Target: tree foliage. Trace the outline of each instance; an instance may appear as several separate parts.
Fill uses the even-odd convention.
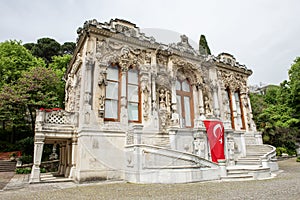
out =
[[[75,47],[74,43],[67,42],[61,45],[54,40],[49,38],[40,38],[37,43],[28,43],[23,45],[17,41],[9,41],[0,43],[0,76],[1,74],[0,87],[0,140],[12,143],[25,138],[34,136],[33,132],[35,124],[35,113],[36,109],[43,108],[64,107],[64,88],[65,84],[62,78],[66,70],[68,64],[71,58],[71,54]]]
[[[209,55],[211,55],[211,52],[207,42],[206,39],[205,35],[201,35],[200,37],[199,44],[199,50],[200,54]]]
[[[51,59],[53,59],[52,63],[50,63],[49,67],[54,70],[57,76],[58,77],[59,77],[61,81],[59,82],[57,86],[57,90],[56,90],[59,102],[59,106],[62,107],[64,106],[65,86],[65,82],[63,81],[62,80],[67,68],[68,64],[70,61],[72,57],[71,55],[67,54],[66,54],[62,56],[55,56]]]
[[[20,76],[22,72],[27,70],[35,66],[43,66],[45,65],[43,61],[33,56],[26,48],[22,46],[20,41],[10,40],[11,41],[7,41],[0,43],[0,88],[6,83],[11,83],[16,81]]]
[[[24,44],[24,47],[31,51],[32,54],[37,57],[44,59],[48,66],[53,60],[51,59],[55,56],[62,56],[66,54],[70,55],[74,52],[76,45],[75,43],[71,42],[65,42],[65,43],[61,45],[55,40],[51,38],[41,38],[37,40],[37,43],[28,43]]]
[[[285,147],[292,153],[295,149],[295,145],[297,138],[300,138],[300,131],[299,127],[300,119],[299,111],[300,95],[300,60],[298,57],[294,63],[291,67],[289,71],[289,80],[286,80],[281,83],[280,86],[269,86],[266,91],[265,95],[259,94],[250,94],[252,104],[253,114],[253,118],[257,125],[258,130],[263,132],[263,136],[264,142],[271,144],[278,147]]]

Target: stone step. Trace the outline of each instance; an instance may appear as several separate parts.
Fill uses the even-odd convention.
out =
[[[246,157],[260,157],[265,155],[265,153],[248,153],[247,152]]]
[[[224,181],[243,181],[250,180],[254,180],[253,176],[248,174],[237,174],[235,175],[229,175],[225,177],[221,177],[221,180]]]
[[[260,161],[262,160],[258,157],[241,157],[243,158],[239,158],[238,161]]]
[[[16,168],[16,162],[8,161],[4,161],[0,160],[0,172],[14,172]]]
[[[61,182],[71,182],[73,181],[69,178],[67,178],[59,176],[53,176],[53,174],[51,173],[41,173],[40,178],[41,179],[41,183],[46,183]]]
[[[237,162],[236,160],[236,165],[261,165],[261,162],[260,161],[248,160],[238,160]]]

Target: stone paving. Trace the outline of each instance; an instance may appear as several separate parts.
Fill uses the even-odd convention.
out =
[[[71,182],[59,183],[27,184],[23,175],[23,178],[15,176],[0,194],[0,199],[49,199],[53,200],[58,199],[139,199],[271,199],[300,200],[300,163],[295,162],[295,158],[279,161],[279,166],[282,172],[278,174],[276,178],[266,180],[226,182],[219,181],[195,183],[183,184],[133,184],[121,182],[105,182],[78,184]],[[24,182],[23,186],[20,182]],[[14,182],[16,187],[14,188]]]

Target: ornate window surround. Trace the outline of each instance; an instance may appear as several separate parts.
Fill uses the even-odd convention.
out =
[[[126,85],[126,96],[127,101],[126,106],[128,110],[129,103],[131,102],[128,96],[128,89],[129,85],[138,86],[138,102],[134,102],[137,103],[138,103],[138,120],[128,120],[128,122],[137,123],[141,123],[142,119],[142,115],[141,98],[141,94],[140,87],[141,89],[140,82],[140,75],[139,71],[137,67],[130,67],[126,72],[126,82],[124,83],[122,81],[122,68],[117,64],[112,64],[107,67],[117,68],[118,70],[118,81],[114,80],[111,80],[107,78],[107,82],[109,85],[109,82],[115,83],[119,83],[118,84],[117,92],[118,96],[117,98],[107,98],[107,85],[106,87],[105,102],[113,100],[118,101],[117,106],[117,117],[115,118],[110,118],[105,115],[104,119],[105,121],[109,121],[120,122],[121,104],[121,98],[122,88],[122,84],[124,84]],[[138,77],[138,82],[137,84],[129,83],[128,80],[128,71],[130,71],[131,70],[136,70]],[[104,112],[106,113],[106,108]]]
[[[107,84],[109,84],[109,82],[118,83],[118,97],[114,99],[110,98],[107,98],[107,93],[108,89],[107,87],[109,86],[106,86],[105,103],[105,109],[104,120],[107,121],[112,121],[119,122],[120,120],[121,101],[121,90],[122,86],[121,79],[121,68],[117,65],[112,64],[107,67],[109,68],[117,68],[118,70],[118,81],[114,80],[109,80],[107,75]],[[117,102],[117,118],[110,118],[106,117],[106,111],[107,113],[106,106],[107,101],[116,100]]]

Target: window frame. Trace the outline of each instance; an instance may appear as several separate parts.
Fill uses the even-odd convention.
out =
[[[231,91],[229,87],[226,88],[226,89],[228,97],[229,97],[229,105],[230,109],[231,123],[232,129],[235,130],[234,113],[233,115],[233,104],[232,100]]]
[[[106,78],[106,81],[109,82],[118,83],[118,96],[117,100],[118,98],[117,109],[118,109],[117,118],[109,118],[105,117],[106,109],[104,111],[104,121],[110,121],[119,122],[120,120],[121,102],[120,104],[121,98],[121,94],[122,84],[121,77],[122,79],[121,74],[121,67],[120,69],[119,65],[115,64],[116,65],[110,64],[109,67],[117,68],[118,70],[118,81],[112,80],[110,80]],[[116,99],[107,98],[106,94],[106,90],[105,92],[105,105],[107,100],[114,100]],[[106,85],[106,89],[107,91],[107,87]]]
[[[238,89],[235,93],[239,94],[238,95],[238,99],[240,108],[241,121],[242,125],[241,130],[245,130],[246,128],[245,123],[244,112],[242,103],[241,98],[240,90]]]
[[[129,101],[128,94],[128,86],[131,85],[138,86],[138,116],[138,120],[129,120],[129,113],[128,114],[128,122],[135,123],[141,123],[142,119],[142,112],[141,101],[140,80],[140,72],[138,68],[136,67],[130,67],[126,73],[127,78],[126,79],[126,88],[127,104],[127,112],[129,112],[129,111],[128,108],[131,101]],[[136,84],[129,83],[129,79],[128,72],[131,70],[135,70],[137,73],[138,79],[138,83]],[[131,103],[135,103],[137,102],[133,102]]]
[[[194,126],[194,107],[193,96],[193,92],[192,87],[188,78],[185,79],[181,81],[181,80],[177,78],[177,80],[180,84],[180,89],[182,90],[177,90],[177,87],[176,90],[176,96],[180,96],[181,102],[181,108],[177,107],[179,109],[181,109],[181,115],[180,117],[185,120],[186,112],[185,110],[184,97],[188,97],[190,98],[189,102],[190,106],[190,114],[191,126],[186,126],[186,121],[183,122],[185,123],[181,125],[184,126],[181,128],[193,128]],[[184,81],[188,81],[187,82],[189,86],[189,92],[183,90],[183,89],[182,85]],[[179,110],[178,113],[179,115]],[[175,84],[177,84],[176,82]],[[177,105],[178,107],[178,104]]]

